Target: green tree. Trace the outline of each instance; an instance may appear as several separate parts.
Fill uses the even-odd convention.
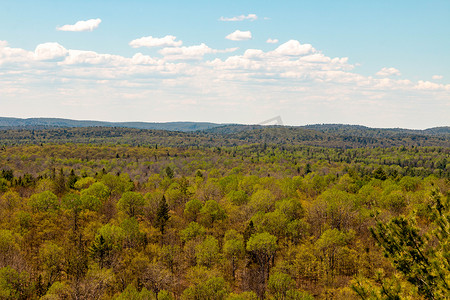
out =
[[[228,294],[229,289],[228,285],[225,280],[221,277],[212,277],[204,281],[199,283],[195,285],[189,287],[184,291],[182,295],[182,299],[187,300],[198,300],[202,299],[207,300],[223,300]]]
[[[57,177],[55,178],[54,183],[54,189],[55,193],[59,196],[63,195],[66,191],[67,190],[66,181],[65,175],[63,169],[61,168]]]
[[[402,216],[397,217],[388,222],[377,222],[376,226],[371,229],[371,233],[378,243],[383,249],[386,256],[390,259],[394,266],[403,276],[405,280],[417,288],[418,293],[426,299],[446,299],[450,293],[450,285],[448,279],[450,275],[450,220],[449,199],[442,201],[440,193],[433,191],[432,195],[434,203],[430,208],[430,214],[435,230],[428,232],[423,232],[417,227],[415,219]],[[356,285],[352,286],[363,299],[368,299],[369,295]]]
[[[114,300],[156,300],[157,298],[154,293],[148,290],[145,287],[140,291],[139,292],[133,284],[129,284],[122,293],[121,292],[118,296],[114,297]]]
[[[164,195],[163,196],[159,204],[156,215],[156,224],[162,234],[164,234],[165,227],[170,217],[169,214],[169,208]]]
[[[184,215],[188,221],[196,221],[198,215],[203,205],[198,199],[192,199],[185,204]]]
[[[145,202],[144,198],[140,193],[134,192],[129,191],[122,194],[122,196],[118,202],[117,205],[120,210],[126,212],[130,217],[134,217],[142,213]]]
[[[211,236],[207,236],[204,241],[197,245],[196,248],[196,254],[197,262],[199,265],[203,265],[207,267],[210,267],[218,260],[219,256],[219,244],[217,239]]]
[[[197,237],[203,237],[206,233],[206,228],[196,222],[190,222],[186,228],[180,231],[180,236],[182,241],[185,242],[196,238]]]
[[[283,300],[287,298],[287,294],[288,290],[291,290],[295,288],[295,283],[293,279],[287,274],[282,273],[278,272],[274,272],[276,273],[271,274],[268,280],[267,287],[267,294],[269,299]]]
[[[87,195],[92,196],[97,198],[102,202],[106,201],[108,198],[110,194],[110,189],[104,184],[100,182],[96,182],[91,185],[87,188],[81,191],[81,195],[82,197]]]
[[[47,284],[48,289],[53,283],[59,279],[63,270],[64,264],[64,256],[63,249],[59,246],[51,242],[47,242],[43,244],[39,251],[39,260],[45,274],[45,277]]]
[[[35,211],[39,211],[43,212],[50,211],[54,211],[58,209],[60,205],[58,199],[56,195],[49,191],[45,191],[37,194],[34,194],[30,197],[29,204],[31,208]]]
[[[232,273],[232,277],[235,281],[235,273],[237,269],[237,263],[239,259],[243,258],[245,252],[244,237],[235,230],[231,229],[225,233],[223,249],[224,256],[231,262]]]
[[[30,299],[33,294],[33,289],[31,285],[28,280],[29,276],[26,272],[19,273],[14,269],[8,266],[9,267],[0,268],[0,299]]]
[[[217,201],[213,200],[207,200],[204,205],[200,211],[199,218],[199,222],[205,226],[206,227],[212,227],[215,221],[218,221],[223,220],[227,217],[226,214],[225,210],[221,207]]]
[[[257,262],[260,269],[260,274],[259,283],[261,287],[259,290],[259,296],[263,298],[265,286],[270,271],[271,263],[275,255],[277,248],[277,238],[274,236],[266,232],[258,233],[251,236],[247,243],[247,251],[251,252],[255,257]]]

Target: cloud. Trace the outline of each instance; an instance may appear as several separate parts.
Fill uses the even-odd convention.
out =
[[[311,44],[301,44],[299,41],[295,40],[291,40],[281,45],[277,48],[273,52],[280,55],[295,56],[299,56],[309,54],[316,52],[316,49],[313,48]]]
[[[258,19],[257,15],[255,14],[248,14],[247,16],[243,15],[232,17],[223,17],[223,16],[219,18],[219,21],[242,21],[247,20],[254,21]]]
[[[207,116],[221,122],[229,122],[229,116],[243,116],[235,121],[241,122],[254,110],[268,114],[277,111],[284,114],[291,114],[292,119],[301,118],[303,122],[332,122],[334,117],[348,113],[348,107],[352,107],[351,114],[364,122],[373,116],[375,110],[380,116],[384,110],[401,118],[406,103],[417,108],[415,119],[428,107],[437,114],[436,120],[443,122],[448,118],[448,98],[450,86],[427,81],[413,81],[391,77],[366,76],[357,73],[347,57],[330,57],[311,45],[292,40],[265,51],[258,49],[244,49],[236,54],[236,49],[214,49],[203,43],[198,45],[178,47],[163,47],[153,56],[137,53],[129,57],[86,50],[67,49],[58,43],[46,43],[38,45],[34,51],[11,47],[5,42],[0,42],[0,92],[6,105],[4,114],[14,115],[20,112],[31,115],[48,113],[48,107],[55,108],[55,112],[78,112],[80,118],[101,118],[103,113],[108,117],[122,118],[124,111],[130,111],[130,118],[147,118],[162,121],[156,118],[194,118],[193,111],[197,111],[199,116]],[[317,119],[306,119],[316,111]],[[332,109],[326,104],[332,103]],[[388,126],[393,124],[379,123]]]
[[[421,90],[429,90],[433,91],[438,90],[445,90],[450,91],[450,84],[445,85],[443,84],[439,84],[428,81],[425,81],[419,80],[417,84],[413,87],[416,89]]]
[[[330,58],[319,52],[309,44],[302,44],[294,39],[281,45],[272,51],[265,52],[259,49],[247,49],[243,55],[239,55],[231,56],[223,60],[217,58],[207,63],[219,72],[226,73],[227,78],[232,78],[236,80],[250,81],[256,78],[260,81],[265,80],[275,80],[288,79],[313,82],[355,82],[359,80],[356,75],[358,75],[347,72],[355,67],[348,63],[348,58]]]
[[[439,80],[443,79],[443,76],[441,75],[433,75],[432,78],[434,80]]]
[[[37,46],[34,53],[35,55],[36,60],[45,61],[60,61],[64,59],[64,57],[68,55],[68,50],[59,44],[54,42],[47,42],[49,43],[44,43]]]
[[[134,48],[145,47],[178,47],[182,45],[182,41],[175,41],[177,37],[170,35],[166,35],[166,36],[162,38],[158,38],[150,36],[144,37],[138,39],[132,40],[129,44],[130,46]]]
[[[266,41],[266,43],[273,44],[275,44],[279,42],[279,40],[277,39],[268,38]]]
[[[13,48],[9,47],[7,41],[2,41],[0,48],[0,66],[15,66],[23,64],[28,64],[32,63],[35,59],[35,55],[33,52],[29,51],[19,48]]]
[[[385,77],[394,76],[400,76],[401,74],[399,70],[395,68],[391,67],[389,68],[385,67],[376,73],[377,76]]]
[[[58,31],[68,31],[77,32],[88,31],[92,31],[97,28],[102,21],[98,18],[96,19],[91,19],[84,21],[79,21],[77,22],[73,25],[65,25],[57,28]]]
[[[59,63],[61,65],[82,65],[86,66],[93,65],[102,65],[110,67],[118,67],[122,65],[126,65],[129,64],[129,59],[118,55],[106,54],[100,54],[96,52],[92,51],[76,50],[69,50],[65,60]]]
[[[212,49],[207,45],[203,43],[199,45],[190,46],[186,47],[177,47],[163,48],[158,52],[163,55],[165,59],[172,60],[198,60],[202,59],[204,55],[208,54],[219,53],[233,52],[237,50],[237,48],[230,48],[223,50]]]
[[[235,41],[239,41],[248,40],[252,39],[252,35],[250,31],[243,31],[237,30],[232,33],[226,36],[226,40],[227,39]]]

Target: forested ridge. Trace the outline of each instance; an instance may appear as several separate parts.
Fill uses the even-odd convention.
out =
[[[450,207],[450,151],[448,134],[444,129],[431,132],[379,131],[363,134],[364,128],[336,127],[317,129],[231,125],[197,132],[179,132],[105,127],[24,129],[0,130],[0,299],[359,299],[447,299],[450,293]]]
[[[186,132],[161,130],[114,127],[52,127],[44,128],[40,127],[8,128],[0,129],[0,143],[4,145],[54,143],[126,144],[135,146],[140,145],[158,145],[174,147],[227,147],[261,143],[282,145],[284,146],[301,145],[343,148],[411,146],[433,146],[450,147],[450,129],[446,127],[417,131],[411,130],[375,129],[341,125],[337,126],[318,125],[312,129],[305,127],[244,125],[227,125],[210,129]]]

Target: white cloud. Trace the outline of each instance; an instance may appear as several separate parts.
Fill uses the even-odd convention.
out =
[[[136,53],[132,58],[132,60],[133,64],[150,65],[158,64],[159,62],[158,60],[149,56],[145,55],[144,55],[141,53]]]
[[[301,44],[299,41],[295,40],[291,40],[281,45],[273,51],[275,53],[280,55],[295,56],[299,56],[309,54],[316,52],[316,51],[312,46],[311,44]]]
[[[254,21],[258,19],[258,18],[256,14],[249,14],[246,16],[247,15],[243,15],[232,17],[223,17],[223,16],[218,19],[221,21],[242,21],[247,20]]]
[[[229,116],[243,115],[237,122],[242,122],[250,112],[278,113],[296,118],[302,118],[302,122],[332,122],[334,117],[347,114],[351,105],[351,116],[360,116],[359,120],[369,120],[376,110],[379,116],[385,111],[396,115],[395,121],[404,114],[405,103],[416,107],[421,115],[425,106],[437,114],[436,122],[444,122],[448,117],[448,98],[450,86],[427,81],[413,81],[391,77],[364,76],[353,71],[354,65],[345,57],[330,57],[310,45],[291,40],[270,51],[258,49],[242,49],[242,53],[236,53],[218,56],[214,54],[233,52],[236,48],[220,50],[212,48],[204,44],[180,47],[162,47],[154,57],[138,53],[130,57],[90,51],[67,49],[56,43],[39,44],[34,51],[11,47],[5,42],[0,42],[0,92],[6,105],[4,114],[13,115],[24,112],[28,114],[49,114],[48,107],[54,108],[57,113],[78,111],[78,118],[97,118],[108,117],[123,118],[123,111],[130,111],[130,119],[143,118],[164,121],[157,117],[172,119],[187,117],[193,119],[193,111],[197,111],[199,116],[207,115],[216,121],[229,122]],[[317,110],[316,119],[306,119]],[[332,109],[323,103],[334,103]],[[339,122],[350,121],[339,118]],[[393,125],[380,122],[384,126]],[[205,60],[206,55],[212,59]]]
[[[32,62],[35,58],[35,56],[33,52],[29,51],[19,48],[13,48],[9,47],[7,42],[3,40],[2,47],[0,47],[0,66],[14,65],[21,64],[28,64]]]
[[[3,40],[0,40],[0,46],[1,48],[6,47],[8,46],[8,42]]]
[[[401,74],[399,70],[395,68],[391,67],[389,68],[385,67],[376,73],[377,76],[387,77],[392,76],[400,76]]]
[[[443,79],[443,76],[441,75],[433,75],[432,78],[434,80],[439,80]]]
[[[237,50],[237,48],[232,48],[221,50],[213,49],[206,45],[207,44],[201,43],[203,44],[198,45],[183,47],[177,47],[163,48],[158,52],[163,55],[165,59],[172,60],[198,60],[202,59],[204,55],[208,54],[219,53],[233,52]]]
[[[250,31],[243,31],[237,30],[232,33],[226,36],[226,39],[237,41],[248,40],[252,38],[252,35]]]
[[[128,64],[128,59],[118,55],[104,54],[100,54],[96,52],[92,51],[74,50],[69,50],[69,53],[63,62],[60,63],[60,65],[106,65],[110,67],[116,67],[122,65]]]
[[[34,53],[35,55],[36,60],[47,61],[59,61],[64,59],[64,57],[68,55],[68,50],[59,44],[54,42],[50,42],[42,44],[41,44],[37,46]]]
[[[88,31],[92,31],[97,28],[102,21],[98,18],[96,19],[91,19],[84,21],[79,21],[74,24],[75,25],[66,25],[59,27],[57,27],[57,30],[62,31],[70,31],[75,32]]]
[[[430,91],[439,90],[445,90],[450,91],[450,84],[445,85],[443,84],[439,84],[428,81],[425,81],[419,80],[417,84],[413,87],[416,89],[421,90],[432,90]]]
[[[150,36],[144,37],[138,39],[132,40],[129,44],[130,46],[134,48],[143,47],[178,47],[182,45],[182,41],[175,41],[177,37],[170,35],[166,35],[166,36],[162,38],[158,38]]]
[[[268,38],[266,41],[266,43],[273,44],[275,44],[279,42],[279,40],[277,39]]]

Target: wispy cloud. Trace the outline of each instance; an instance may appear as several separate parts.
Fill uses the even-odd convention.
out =
[[[266,41],[266,43],[273,44],[275,44],[279,42],[279,40],[277,39],[268,38]]]
[[[395,68],[391,67],[387,68],[386,66],[376,73],[377,76],[387,77],[390,76],[400,76],[401,74],[399,70]]]
[[[132,40],[129,44],[130,46],[134,48],[145,47],[178,47],[182,45],[182,40],[176,41],[176,37],[171,35],[166,35],[166,36],[162,38],[158,38],[150,36],[144,37],[138,39]]]
[[[255,14],[249,14],[247,15],[243,15],[231,17],[223,17],[223,16],[219,18],[219,21],[242,21],[247,20],[254,21],[258,19],[257,15]]]
[[[213,49],[203,43],[199,45],[190,46],[186,47],[179,47],[163,48],[158,52],[163,55],[165,60],[198,60],[202,59],[204,55],[208,54],[221,53],[234,52],[239,48],[230,48],[223,50]]]
[[[62,31],[82,32],[83,31],[92,31],[97,28],[102,21],[98,18],[96,19],[91,19],[84,21],[79,21],[72,25],[66,25],[59,27],[57,27],[57,30]]]
[[[443,79],[443,76],[441,75],[433,75],[432,78],[434,80],[439,80]]]
[[[226,36],[226,40],[227,39],[235,41],[239,41],[248,40],[252,38],[252,35],[250,31],[243,31],[237,30],[233,32]]]

